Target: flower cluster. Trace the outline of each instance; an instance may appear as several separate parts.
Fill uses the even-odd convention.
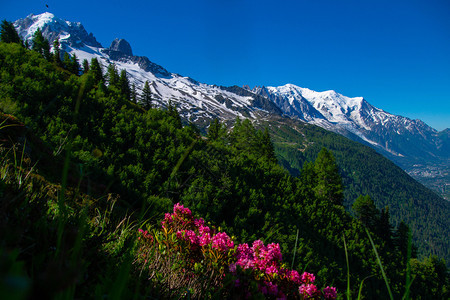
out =
[[[188,241],[193,248],[200,247],[209,247],[224,252],[234,248],[234,243],[228,235],[224,232],[215,232],[215,230],[205,225],[205,221],[202,219],[197,219],[193,217],[189,208],[185,208],[182,204],[177,203],[174,207],[174,211],[172,214],[166,213],[165,218],[162,222],[163,228],[168,228],[176,230],[176,235],[178,239]]]
[[[237,265],[243,269],[252,271],[255,278],[259,281],[260,291],[266,296],[273,296],[279,299],[286,299],[285,291],[290,290],[297,285],[300,297],[304,299],[318,299],[322,295],[326,299],[336,299],[336,289],[328,287],[321,293],[314,284],[315,278],[313,274],[305,272],[301,275],[295,270],[290,270],[283,267],[282,262],[282,256],[279,244],[272,243],[265,246],[261,240],[255,240],[250,248],[248,244],[242,244],[237,247],[236,256],[236,263],[231,264],[229,270],[236,275]]]
[[[336,288],[328,286],[321,291],[314,284],[315,278],[313,274],[305,272],[301,275],[295,270],[288,270],[282,263],[282,256],[279,244],[273,243],[266,245],[260,240],[255,240],[251,246],[245,243],[236,246],[231,238],[224,232],[216,232],[215,228],[208,227],[203,219],[196,219],[189,208],[178,203],[174,205],[173,213],[166,213],[162,225],[162,233],[155,233],[156,241],[165,241],[164,246],[172,243],[172,247],[182,251],[196,270],[200,263],[219,270],[224,277],[226,272],[235,277],[235,287],[244,290],[248,287],[248,278],[257,282],[259,291],[267,297],[281,299],[293,298],[308,299],[337,299]],[[147,240],[154,240],[147,231],[139,229],[140,234]]]

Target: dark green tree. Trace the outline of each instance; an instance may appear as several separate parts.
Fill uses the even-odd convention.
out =
[[[120,88],[119,85],[119,74],[115,64],[110,64],[107,69],[107,73],[106,75],[108,80],[108,84],[109,88],[115,87],[116,88]]]
[[[87,59],[84,59],[82,63],[83,73],[85,74],[89,72],[89,63]]]
[[[217,118],[210,122],[210,126],[209,126],[207,135],[210,140],[217,140],[221,134],[222,126]]]
[[[91,61],[89,72],[90,73],[91,73],[94,78],[95,83],[97,83],[104,82],[104,78],[102,69],[100,64],[97,58],[92,58]]]
[[[262,154],[266,157],[271,161],[276,162],[277,160],[275,154],[274,147],[270,136],[269,131],[267,127],[265,127],[263,134],[262,132],[261,143],[261,148]]]
[[[377,227],[377,232],[380,237],[384,240],[389,243],[391,243],[392,233],[392,227],[390,223],[390,217],[389,208],[388,206],[380,210],[380,215]]]
[[[80,65],[77,57],[75,53],[71,56],[70,61],[70,67],[69,71],[74,74],[77,75],[79,75],[80,71]]]
[[[130,94],[130,101],[134,102],[132,103],[137,103],[137,94],[136,87],[134,83],[132,83]]]
[[[54,51],[53,60],[56,65],[61,66],[62,66],[61,55],[61,51],[60,46],[59,39],[55,39],[54,43],[53,44]]]
[[[50,46],[49,42],[42,34],[41,30],[38,28],[34,34],[32,40],[32,50],[36,51],[44,56],[47,60],[51,60]]]
[[[70,54],[66,52],[65,51],[63,55],[63,59],[62,63],[64,68],[65,69],[69,71],[71,71],[72,67],[72,62]]]
[[[317,178],[317,184],[315,188],[314,188],[317,198],[322,199],[330,200],[333,204],[342,205],[343,201],[343,188],[342,179],[339,173],[339,170],[334,157],[331,152],[326,149],[327,148],[322,148],[317,157],[314,164],[314,167]]]
[[[377,226],[379,218],[379,212],[370,196],[368,195],[364,196],[360,195],[355,201],[352,206],[352,210],[353,210],[357,219],[363,224],[367,227],[373,231],[376,226]]]
[[[143,88],[142,92],[141,99],[142,104],[145,109],[150,109],[152,106],[152,97],[148,81],[146,81]]]
[[[130,100],[131,96],[131,91],[128,78],[127,75],[127,73],[125,69],[122,69],[120,73],[119,80],[118,84],[120,89],[121,94],[128,100]]]
[[[22,44],[22,42],[12,22],[9,22],[5,20],[4,19],[1,23],[0,36],[0,41],[6,43],[15,43]]]

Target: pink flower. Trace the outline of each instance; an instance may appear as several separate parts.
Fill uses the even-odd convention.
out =
[[[274,274],[278,274],[279,271],[278,268],[273,265],[268,267],[265,270],[266,274],[270,274],[268,275]]]
[[[194,221],[194,225],[199,228],[202,226],[204,226],[205,222],[202,218],[198,219],[195,219]]]
[[[331,287],[327,286],[327,287],[323,289],[323,295],[325,299],[333,299],[333,300],[337,298],[337,292],[335,287]]]
[[[314,283],[315,279],[315,276],[314,275],[310,273],[304,272],[301,277],[301,281],[304,283],[308,284],[309,283]]]
[[[199,235],[199,244],[200,246],[204,246],[210,244],[211,240],[210,234],[208,233],[204,234],[203,233],[200,237]]]
[[[296,284],[300,284],[301,282],[300,276],[298,272],[299,271],[293,270],[289,271],[288,272],[288,276],[291,281]]]
[[[316,286],[312,284],[302,284],[299,288],[299,292],[302,296],[307,297],[312,297],[316,296],[319,292]]]
[[[212,239],[212,247],[220,250],[225,252],[226,251],[234,247],[234,243],[225,232],[221,233],[220,232],[213,236]]]

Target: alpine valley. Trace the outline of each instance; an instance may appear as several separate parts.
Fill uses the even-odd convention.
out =
[[[449,129],[439,132],[421,121],[391,114],[373,106],[362,97],[350,98],[333,91],[318,92],[290,84],[277,87],[227,87],[205,84],[188,77],[173,73],[151,61],[147,57],[134,55],[130,45],[125,39],[115,39],[108,48],[103,47],[91,33],[87,33],[82,24],[63,20],[50,13],[32,15],[14,22],[14,26],[22,39],[30,42],[38,27],[51,46],[55,40],[59,40],[62,53],[66,52],[77,57],[79,61],[97,58],[104,69],[112,63],[120,70],[125,70],[130,81],[138,91],[142,90],[145,82],[149,83],[153,106],[165,108],[171,103],[176,106],[184,124],[193,123],[202,132],[206,132],[211,121],[217,119],[231,127],[237,118],[251,120],[256,128],[268,127],[273,140],[278,161],[294,175],[298,175],[304,163],[313,160],[322,147],[330,149],[336,157],[345,186],[345,206],[349,208],[358,195],[370,195],[379,209],[389,205],[392,223],[396,226],[403,220],[410,225],[421,253],[436,253],[450,261],[449,228],[448,214],[450,209],[448,194],[450,159],[450,133]],[[415,226],[417,220],[429,228],[419,232]],[[402,169],[435,192],[430,191],[407,175]],[[433,236],[438,226],[443,235]],[[389,162],[376,152],[393,161],[397,166]],[[384,191],[378,190],[382,181]]]

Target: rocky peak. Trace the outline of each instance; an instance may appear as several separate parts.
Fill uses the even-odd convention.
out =
[[[111,50],[120,52],[129,56],[133,56],[132,49],[129,43],[124,39],[120,39],[116,38],[111,44],[109,48]]]

